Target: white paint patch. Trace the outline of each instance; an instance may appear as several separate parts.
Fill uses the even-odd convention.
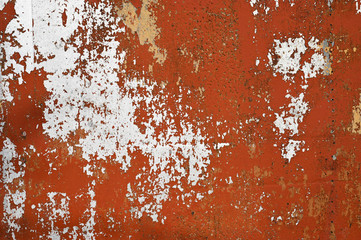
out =
[[[0,3],[0,11],[4,9],[5,5],[11,0],[1,0]]]
[[[328,75],[327,71],[328,70],[326,69],[331,67],[329,61],[329,56],[326,55],[325,51],[322,51],[322,46],[327,44],[327,41],[325,41],[321,44],[319,40],[314,37],[312,37],[308,44],[310,50],[314,51],[310,59],[310,62],[305,61],[303,64],[302,69],[301,69],[304,74],[304,79],[312,78],[316,77],[319,73],[320,74]],[[307,84],[307,79],[306,82]]]
[[[276,64],[273,64],[273,60],[272,57],[271,52],[268,53],[269,65],[273,67],[274,73],[279,73],[283,75],[283,80],[293,80],[293,75],[299,71],[301,67],[300,60],[301,62],[301,55],[305,53],[306,49],[305,40],[301,37],[297,38],[290,38],[286,41],[274,40],[274,54],[278,56]]]
[[[268,52],[269,65],[273,68],[274,74],[280,73],[285,81],[290,80],[293,82],[295,76],[298,71],[303,71],[305,79],[312,78],[316,77],[316,75],[321,73],[326,74],[325,69],[327,66],[326,58],[325,54],[322,50],[322,45],[319,40],[314,37],[311,38],[306,45],[306,43],[303,36],[296,38],[289,38],[285,41],[277,40],[279,39],[274,40],[274,50]],[[305,51],[314,51],[308,63],[307,61],[301,62],[301,56],[307,52]],[[327,42],[322,43],[327,45]]]
[[[12,101],[13,98],[9,91],[9,82],[17,79],[20,84],[23,82],[22,75],[23,72],[30,72],[33,68],[34,56],[33,51],[32,30],[31,1],[23,0],[16,0],[14,7],[16,14],[14,18],[9,22],[3,35],[4,37],[0,45],[3,50],[4,56],[0,56],[4,63],[3,67],[0,71],[6,71],[9,72],[5,75],[0,72],[0,101]],[[0,5],[0,9],[4,7],[7,1],[3,1]],[[17,55],[19,59],[17,61],[13,58]]]
[[[322,47],[327,45],[327,40],[320,44],[319,40],[313,37],[306,43],[302,35],[297,38],[289,38],[285,41],[277,40],[279,39],[274,40],[274,49],[269,51],[268,55],[269,65],[273,68],[274,76],[281,74],[285,82],[289,83],[292,88],[287,91],[286,99],[290,99],[291,102],[286,106],[281,107],[280,110],[284,110],[280,113],[275,113],[276,120],[274,122],[281,140],[288,142],[282,144],[282,157],[286,159],[290,162],[291,160],[301,148],[301,146],[305,145],[305,141],[301,140],[294,140],[289,138],[300,134],[299,129],[299,125],[304,119],[305,114],[310,111],[308,102],[304,100],[308,85],[308,79],[315,78],[317,75],[322,73],[328,76],[330,68],[329,55]],[[308,51],[312,51],[313,53],[307,61],[301,61],[302,55]],[[296,97],[291,95],[292,90],[296,89],[299,85],[301,88],[301,92]],[[301,71],[303,74],[300,79],[295,80],[296,74]],[[302,151],[306,151],[305,147]]]
[[[356,9],[356,13],[359,14],[361,14],[361,1],[359,0],[355,0]]]
[[[4,213],[2,221],[6,224],[8,233],[11,233],[13,239],[15,239],[15,233],[20,231],[21,227],[19,220],[23,217],[25,205],[26,194],[25,190],[22,190],[24,186],[24,182],[22,178],[24,177],[26,164],[18,159],[18,155],[16,151],[16,147],[8,138],[3,142],[4,146],[0,154],[2,157],[2,181],[4,185],[5,191],[3,202]],[[18,180],[16,185],[14,180]]]
[[[87,240],[91,240],[96,239],[96,235],[95,232],[94,227],[96,223],[95,222],[96,211],[95,210],[96,205],[94,188],[95,184],[95,181],[93,180],[88,189],[88,194],[90,198],[90,204],[89,208],[85,211],[86,216],[89,216],[89,218],[85,224],[81,224],[84,238]]]
[[[259,0],[251,0],[250,3],[250,4],[252,8],[257,8],[253,11],[253,15],[256,16],[260,13],[259,10],[261,11],[262,10],[266,15],[270,9],[266,4],[262,3],[261,4]]]
[[[290,162],[293,157],[297,155],[296,154],[301,148],[301,147],[304,143],[304,141],[298,141],[290,139],[288,143],[282,150],[282,154],[283,158],[287,159]]]
[[[168,200],[169,194],[172,189],[176,189],[182,193],[181,197],[183,202],[185,198],[190,198],[191,196],[200,197],[199,193],[192,191],[184,194],[184,185],[181,179],[188,178],[188,184],[195,186],[199,180],[203,179],[207,176],[205,173],[207,166],[210,163],[208,157],[211,153],[209,148],[204,143],[205,138],[201,135],[199,130],[197,134],[193,125],[181,122],[182,131],[179,136],[175,128],[171,127],[167,130],[167,135],[152,139],[150,147],[152,150],[148,153],[149,159],[150,169],[144,169],[137,177],[137,181],[133,184],[137,191],[132,192],[132,186],[129,182],[127,197],[136,206],[132,208],[132,216],[136,218],[142,217],[144,213],[148,214],[154,221],[158,221],[159,214],[162,208],[163,203]],[[161,117],[162,121],[174,121],[164,111]],[[151,127],[149,130],[154,131]]]
[[[290,136],[294,136],[294,135],[299,133],[299,129],[298,128],[299,124],[303,121],[304,116],[309,109],[308,107],[308,103],[304,101],[304,93],[302,93],[297,97],[293,97],[287,93],[286,98],[291,98],[291,102],[288,106],[289,110],[288,111],[284,110],[281,114],[275,113],[276,117],[276,119],[274,122],[275,126],[279,129],[279,133],[284,134],[286,130],[288,130]]]
[[[131,166],[131,156],[134,151],[139,151],[149,159],[150,169],[142,173],[146,176],[154,191],[150,193],[139,193],[139,200],[142,204],[151,198],[153,202],[149,205],[144,205],[142,212],[149,214],[157,222],[156,214],[159,210],[162,202],[167,200],[171,182],[186,178],[189,185],[196,185],[198,181],[204,178],[209,161],[210,149],[205,143],[205,138],[199,129],[192,125],[185,111],[192,109],[181,102],[183,92],[178,96],[170,96],[154,84],[142,78],[130,78],[125,76],[124,63],[126,52],[121,49],[116,38],[123,33],[124,29],[119,28],[119,20],[111,15],[111,4],[104,0],[95,8],[79,0],[73,1],[44,3],[45,1],[37,0],[34,9],[34,40],[40,55],[46,59],[38,65],[50,73],[44,84],[46,88],[50,93],[50,98],[46,102],[44,132],[52,138],[67,142],[71,134],[81,130],[83,136],[76,145],[81,148],[83,158],[89,162],[84,168],[84,172],[92,177],[93,160],[113,161],[117,162],[122,170],[127,171]],[[170,110],[165,107],[169,97],[176,97],[181,117],[180,127],[176,128],[176,118]],[[145,130],[141,131],[136,122],[136,111],[141,107],[141,103],[145,104],[145,108],[150,116],[149,120],[143,123]],[[106,37],[97,40],[97,45],[105,46],[102,51],[88,47],[89,42],[94,41],[94,33],[97,29],[105,32]],[[87,236],[92,237],[91,227],[95,219],[88,221],[84,228],[87,232]],[[68,19],[64,27],[62,20],[62,12],[66,12]],[[165,130],[158,134],[160,124],[166,125]],[[86,26],[81,25],[83,21],[87,22]],[[83,49],[81,55],[78,49]],[[90,209],[91,217],[94,212]]]

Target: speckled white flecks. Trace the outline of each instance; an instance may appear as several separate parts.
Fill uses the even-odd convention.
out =
[[[271,10],[276,10],[279,6],[279,2],[288,2],[288,5],[289,3],[291,7],[295,5],[295,0],[284,0],[278,1],[280,0],[268,1],[252,0],[250,0],[249,3],[251,7],[255,9],[252,13],[255,16],[259,15],[260,13],[265,14],[267,15],[270,11]]]
[[[42,235],[38,235],[39,239],[46,239],[59,240],[64,238],[71,239],[76,239],[78,227],[69,227],[70,223],[70,218],[69,205],[70,199],[66,193],[58,192],[47,192],[47,201],[42,203],[33,204],[31,207],[32,211],[37,215],[38,220],[37,225],[40,225],[43,229],[48,228],[49,232]],[[59,227],[63,225],[65,227]]]
[[[306,142],[303,140],[295,140],[291,138],[300,134],[299,125],[303,121],[305,114],[310,111],[308,102],[305,99],[305,94],[307,94],[308,80],[314,78],[319,74],[323,74],[327,75],[330,68],[330,62],[328,58],[327,52],[323,50],[322,46],[327,44],[327,40],[322,43],[313,36],[307,43],[302,35],[300,37],[283,40],[274,39],[274,49],[270,50],[268,54],[269,65],[273,68],[274,77],[281,73],[284,81],[288,83],[290,87],[285,97],[286,99],[290,99],[290,103],[280,108],[281,113],[274,112],[276,118],[274,124],[282,141],[282,157],[290,161]],[[308,60],[302,62],[301,58],[307,51],[311,51],[312,55]],[[294,89],[302,91],[296,95],[293,93]],[[295,75],[299,72],[302,72],[301,76]],[[305,147],[302,151],[308,150]]]
[[[172,189],[176,189],[176,191],[181,193],[180,197],[183,202],[192,196],[199,198],[201,193],[189,192],[184,191],[184,185],[181,180],[187,178],[189,184],[193,186],[197,184],[199,180],[203,179],[208,175],[204,174],[209,162],[210,149],[204,143],[205,138],[190,124],[181,122],[181,127],[183,131],[180,136],[173,134],[177,132],[175,128],[169,127],[166,136],[159,136],[158,141],[155,137],[151,143],[153,147],[149,154],[149,158],[150,169],[145,168],[138,174],[134,183],[129,183],[127,197],[135,205],[132,208],[132,216],[139,219],[144,214],[148,214],[154,221],[158,221],[159,213],[161,210],[164,202],[168,200],[169,194]],[[160,114],[161,121],[175,121],[166,113],[158,110],[154,113]],[[166,217],[161,216],[161,220],[164,221]],[[177,156],[180,154],[182,157]]]
[[[255,8],[255,10],[251,13],[255,16],[259,14],[259,10],[256,8],[261,8],[265,13],[266,15],[270,9],[270,7],[269,7],[265,4],[264,3],[260,3],[260,1],[258,0],[250,0],[250,2],[249,2],[252,8]],[[277,3],[279,2],[277,1],[276,1]]]
[[[277,223],[278,224],[282,223],[286,225],[298,225],[301,220],[302,220],[304,211],[302,207],[295,205],[292,211],[289,211],[284,214],[282,214],[283,216],[276,214],[274,210],[273,212],[273,216],[270,218],[271,222]]]
[[[81,223],[81,228],[83,233],[83,237],[87,240],[91,240],[96,239],[96,235],[95,232],[94,227],[96,223],[95,222],[96,211],[95,210],[96,204],[94,188],[95,184],[96,184],[94,180],[89,185],[87,195],[88,195],[90,199],[90,203],[88,208],[85,212],[85,216],[88,218],[85,224]]]
[[[68,222],[70,217],[69,206],[69,197],[67,197],[66,193],[50,192],[47,194],[50,201],[47,206],[48,206],[48,211],[50,212],[50,216],[49,218],[51,226],[51,232],[50,232],[48,237],[51,239],[61,239],[61,234],[67,233],[68,232],[68,228],[64,228],[61,232],[55,225],[55,221],[61,221],[66,225]]]
[[[5,195],[3,201],[4,214],[2,221],[6,224],[8,233],[12,233],[11,234],[14,240],[15,238],[15,232],[19,232],[21,228],[19,221],[22,217],[24,213],[26,194],[25,190],[22,190],[24,185],[23,179],[25,172],[25,163],[19,160],[18,155],[16,151],[16,146],[8,138],[3,142],[4,146],[0,153],[0,155],[2,158],[2,181],[4,185],[5,191]],[[17,184],[14,183],[14,180],[18,180]]]

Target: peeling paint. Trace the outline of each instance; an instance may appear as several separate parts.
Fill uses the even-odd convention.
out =
[[[104,0],[44,1],[6,0],[0,3],[1,74],[0,85],[0,154],[1,160],[0,206],[1,218],[0,237],[8,239],[283,239],[358,239],[361,233],[360,152],[358,148],[361,130],[360,65],[360,1],[296,1],[290,0],[200,1],[126,0],[122,1]]]
[[[158,3],[156,0],[144,0],[141,7],[140,12],[138,16],[136,7],[130,2],[124,2],[121,9],[116,7],[117,13],[120,18],[125,24],[125,25],[131,29],[133,33],[137,33],[141,45],[150,44],[149,50],[154,54],[154,58],[158,63],[163,64],[167,57],[167,53],[165,49],[161,49],[156,45],[156,41],[159,37],[160,31],[156,24],[157,19],[152,12],[151,7]]]

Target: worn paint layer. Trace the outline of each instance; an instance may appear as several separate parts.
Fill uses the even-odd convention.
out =
[[[359,239],[361,234],[361,152],[359,147],[361,143],[361,4],[360,0],[340,1],[272,0],[210,1],[121,0],[2,0],[0,4],[0,69],[0,172],[0,239]]]

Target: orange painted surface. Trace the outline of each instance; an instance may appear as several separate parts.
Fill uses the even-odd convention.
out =
[[[360,0],[340,1],[247,0],[237,1],[170,1],[158,0],[108,1],[73,1],[11,0],[0,3],[1,60],[0,119],[0,153],[2,160],[0,193],[1,239],[361,239],[361,150],[361,4]]]

